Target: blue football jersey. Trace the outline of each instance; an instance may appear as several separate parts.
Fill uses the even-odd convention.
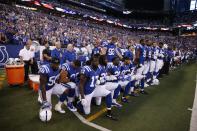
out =
[[[97,70],[97,75],[99,76],[98,79],[99,79],[101,83],[100,84],[102,85],[106,83],[107,79],[106,80],[107,73],[106,68],[104,66],[100,66],[100,64]]]
[[[80,69],[78,70],[74,68],[71,64],[65,63],[63,65],[62,63],[61,69],[67,71],[68,72],[68,76],[71,81],[75,83],[77,83],[79,81],[78,76],[80,72]]]
[[[158,55],[158,59],[163,59],[164,57],[164,49],[163,49],[159,47],[158,50],[159,50]]]
[[[49,64],[45,65],[42,65],[39,70],[39,74],[42,75],[47,76],[46,90],[48,90],[52,88],[54,87],[52,86],[54,86],[56,81],[59,77],[60,69],[59,69],[56,71],[53,70]]]
[[[130,64],[128,65],[123,64],[121,67],[121,77],[119,77],[123,80],[125,80],[125,78],[129,78],[131,74],[131,65]]]
[[[76,51],[71,51],[73,52],[67,51],[65,51],[63,55],[63,59],[62,57],[63,60],[61,60],[65,63],[66,62],[71,62],[77,59],[77,56]]]
[[[56,49],[55,47],[55,49],[51,51],[51,57],[55,57],[60,59],[60,63],[62,64],[63,62],[63,58],[62,60],[63,56],[63,50],[61,49]]]
[[[140,61],[140,64],[144,64],[144,61],[146,57],[146,51],[144,47],[144,46],[141,45],[141,44],[137,44],[139,45],[136,45],[136,51],[140,51],[140,57],[139,55],[140,59],[139,57]]]
[[[107,67],[107,72],[108,72],[112,75],[116,76],[118,81],[120,79],[121,67],[122,66],[118,66],[112,65]]]
[[[100,54],[100,50],[101,51],[99,47],[97,47],[92,50],[92,55],[99,54]]]
[[[126,50],[124,53],[124,57],[129,57],[132,62],[133,62],[133,54],[130,50]]]
[[[150,61],[152,56],[152,48],[148,46],[147,47],[147,60]]]
[[[127,75],[130,73],[131,73],[130,66],[131,65],[127,65],[123,64],[121,67],[121,74],[122,76]]]
[[[89,66],[84,66],[81,70],[81,74],[85,75],[87,79],[86,80],[84,87],[84,94],[86,95],[90,94],[94,91],[96,82],[98,75],[96,72],[97,71],[95,71]]]
[[[155,61],[157,58],[157,54],[158,56],[157,52],[157,48],[156,47],[152,47],[152,51],[151,60]]]
[[[106,54],[107,56],[108,62],[112,62],[112,60],[115,56],[116,58],[116,45],[112,43],[111,43],[106,46],[107,50]]]

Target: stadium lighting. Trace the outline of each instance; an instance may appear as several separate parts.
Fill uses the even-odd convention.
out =
[[[20,0],[22,1],[29,2],[34,0]]]
[[[34,4],[38,6],[41,6],[39,2],[38,1],[34,1]]]
[[[42,3],[42,5],[46,8],[51,9],[55,9],[51,6],[53,5]]]
[[[55,7],[56,10],[62,12],[66,11],[65,10],[61,8]]]
[[[123,11],[123,14],[131,14],[133,12],[131,11]]]

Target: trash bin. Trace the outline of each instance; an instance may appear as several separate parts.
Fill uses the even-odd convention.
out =
[[[21,65],[6,65],[5,67],[6,69],[7,81],[9,85],[17,85],[24,84],[24,77],[25,73],[24,68],[24,64],[19,64]]]

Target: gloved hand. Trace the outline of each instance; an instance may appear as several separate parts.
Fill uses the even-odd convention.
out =
[[[96,83],[96,85],[100,85],[101,84],[100,80],[97,80]]]
[[[129,81],[131,80],[131,77],[129,75],[125,75],[124,78],[124,80]]]
[[[47,102],[48,101],[43,101],[42,104],[41,109],[51,108],[49,109],[53,108],[52,107],[51,103]]]
[[[87,100],[85,99],[81,99],[81,103],[84,107],[85,106],[87,105]]]
[[[117,77],[113,75],[110,76],[111,81],[117,80]]]
[[[100,82],[101,84],[105,83],[105,78],[104,77],[100,77]]]

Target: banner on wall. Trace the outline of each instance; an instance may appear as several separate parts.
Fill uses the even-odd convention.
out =
[[[1,45],[0,43],[0,68],[4,68],[4,66],[10,57],[11,58],[19,58],[19,52],[23,47],[24,49],[24,45]],[[40,60],[42,60],[42,51],[43,51],[45,47],[43,46],[39,46],[40,53],[39,57],[40,55]],[[52,51],[55,47],[56,46],[50,46],[50,48]]]
[[[21,45],[0,45],[0,68],[4,67],[5,63],[7,62],[9,58],[18,58],[19,56],[18,57],[19,51],[25,46]]]

